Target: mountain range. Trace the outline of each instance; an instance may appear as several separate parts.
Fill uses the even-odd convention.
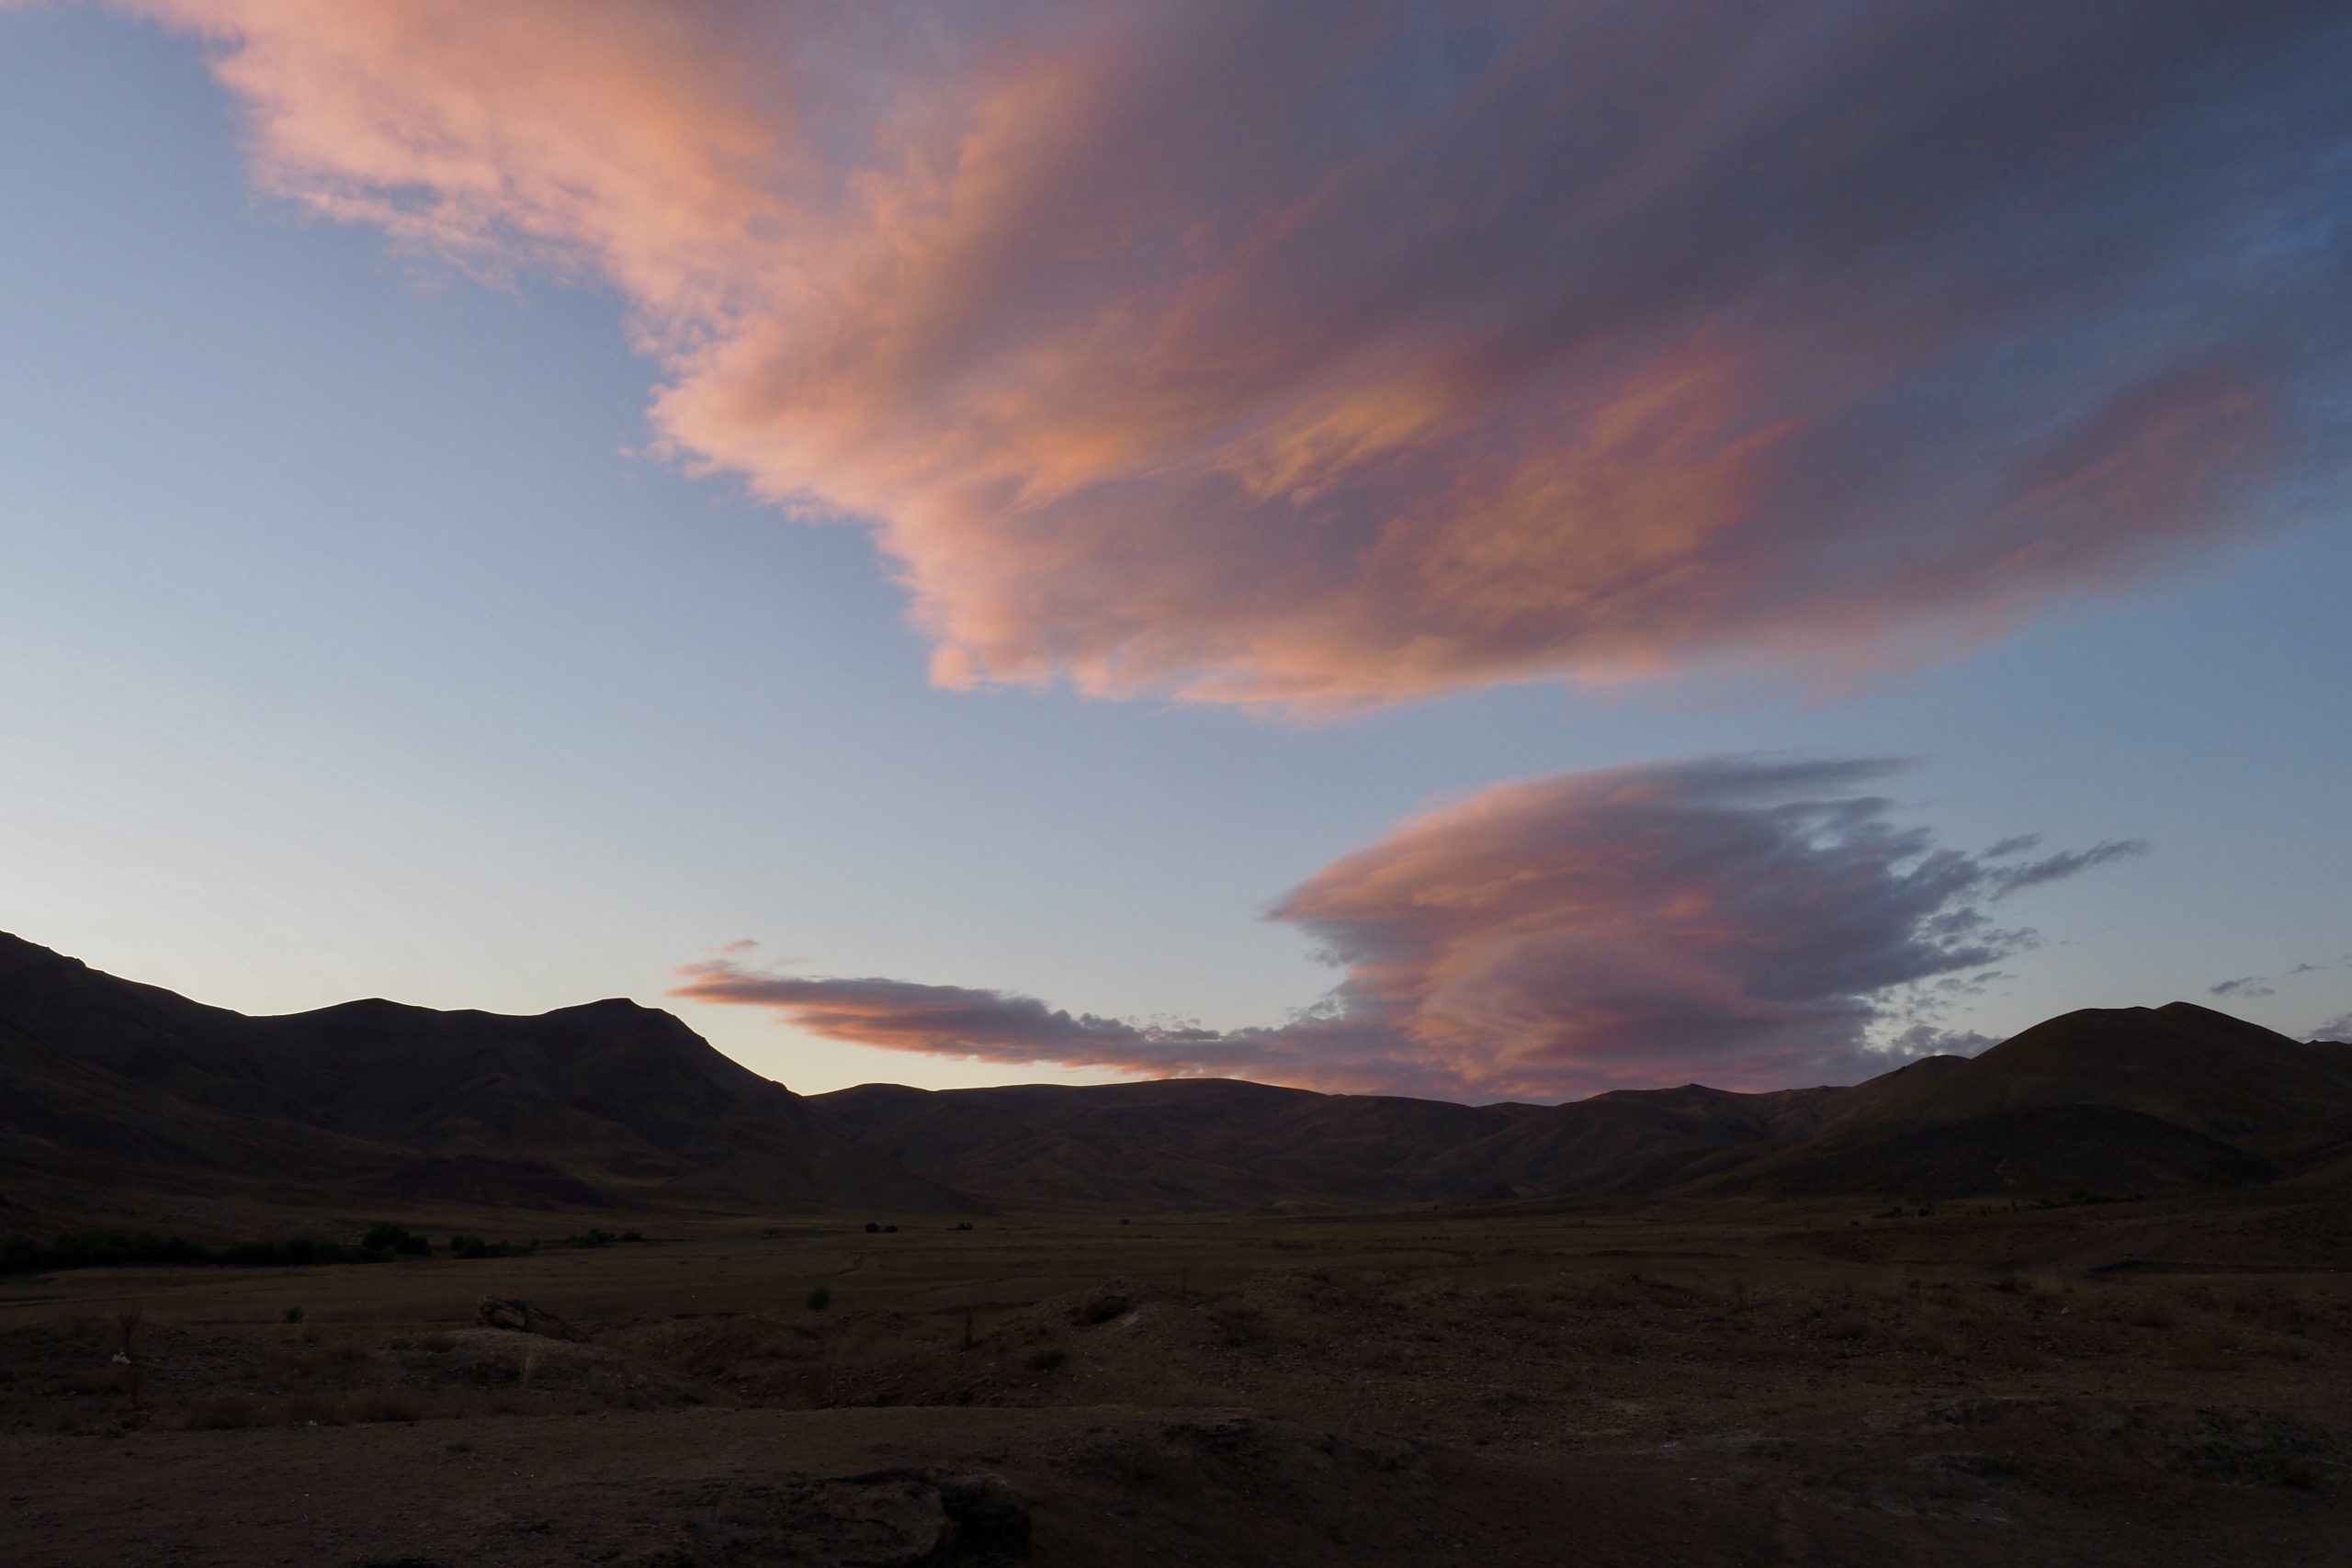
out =
[[[1698,1086],[1607,1093],[1562,1105],[1486,1105],[1317,1092],[1220,1078],[931,1091],[880,1083],[805,1098],[734,1063],[668,1013],[614,998],[526,1018],[365,1000],[281,1017],[249,1017],[99,972],[30,942],[0,933],[0,1224],[13,1229],[231,1200],[372,1212],[431,1203],[560,1211],[1244,1213],[1538,1201],[1589,1195],[2028,1197],[2239,1186],[2343,1168],[2352,1151],[2352,1045],[2299,1042],[2190,1003],[2068,1012],[1973,1057],[1929,1056],[1851,1087],[1737,1093]]]

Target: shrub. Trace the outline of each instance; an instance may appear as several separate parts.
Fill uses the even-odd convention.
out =
[[[207,1246],[177,1235],[163,1236],[149,1233],[83,1232],[42,1241],[17,1236],[0,1242],[0,1273],[106,1267],[177,1265],[286,1266],[380,1260],[390,1255],[387,1250],[365,1251],[306,1238]]]
[[[300,1305],[289,1305],[283,1310],[282,1322],[290,1325],[300,1325],[305,1319],[305,1309]]]
[[[878,1222],[867,1221],[864,1228],[866,1234],[879,1234],[882,1228]]]
[[[1057,1370],[1067,1359],[1067,1351],[1059,1346],[1049,1346],[1035,1352],[1028,1359],[1028,1365],[1033,1371],[1046,1372]]]
[[[634,1231],[616,1234],[598,1227],[582,1234],[574,1235],[564,1238],[564,1245],[580,1247],[599,1248],[617,1243],[642,1243],[645,1239],[641,1233]]]
[[[829,1288],[820,1286],[810,1291],[805,1298],[805,1306],[812,1312],[823,1312],[831,1306],[831,1295]]]
[[[368,1232],[361,1242],[363,1250],[413,1255],[428,1255],[431,1249],[429,1239],[395,1224],[379,1222]]]

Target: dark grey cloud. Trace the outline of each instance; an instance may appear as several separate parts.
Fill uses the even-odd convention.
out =
[[[1996,920],[1988,905],[2138,851],[2119,846],[2053,854],[2022,867],[1939,846],[1873,787],[1900,770],[1893,761],[1722,758],[1572,774],[1500,785],[1402,824],[1380,841],[1336,862],[1275,902],[1270,917],[1298,928],[1344,976],[1317,1006],[1277,1025],[1223,1032],[1069,1013],[1018,993],[873,978],[837,979],[759,973],[724,957],[689,968],[679,994],[707,1001],[770,1007],[797,1026],[835,1040],[1012,1063],[1050,1060],[1151,1073],[1223,1073],[1329,1088],[1484,1098],[1558,1099],[1603,1089],[1698,1079],[1736,1089],[1856,1079],[1927,1050],[1978,1050],[1988,1041],[1941,1026],[1937,1010],[2002,978],[2001,961],[2035,944],[2032,931]]]
[[[1987,874],[1991,897],[2001,898],[2026,888],[2070,877],[2099,864],[2145,854],[2152,847],[2146,840],[2133,839],[2104,841],[2086,851],[2058,852],[2021,865],[2001,867]],[[2004,844],[2016,845],[2021,840],[2004,840]],[[1987,852],[1985,858],[1993,858],[1993,852]]]
[[[1884,1046],[1891,1059],[1895,1062],[1939,1055],[1973,1056],[2001,1043],[2004,1037],[1989,1036],[1974,1031],[1951,1031],[1924,1023],[1913,1025],[1890,1038]]]
[[[2228,979],[2209,987],[2209,994],[2215,996],[2248,999],[2268,997],[2275,994],[2274,988],[2265,977],[2249,976]]]
[[[695,1000],[775,1008],[812,1032],[894,1049],[952,1054],[985,1060],[1025,1064],[1046,1059],[1091,1063],[1120,1062],[1143,1052],[1161,1055],[1170,1070],[1203,1071],[1209,1058],[1184,1053],[1212,1046],[1224,1038],[1208,1030],[1152,1025],[1053,1009],[1038,998],[990,989],[936,985],[877,977],[808,977],[745,970],[725,958],[686,968],[686,982],[673,994]]]

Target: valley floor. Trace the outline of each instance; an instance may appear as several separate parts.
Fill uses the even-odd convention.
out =
[[[0,1280],[0,1560],[17,1564],[926,1563],[2340,1563],[2352,1558],[2352,1226],[2340,1197],[2278,1189],[2227,1198],[2023,1211],[1974,1203],[1883,1218],[1860,1204],[1675,1210],[1627,1206],[1231,1222],[916,1220],[876,1235],[854,1222],[642,1222],[652,1243],[468,1262],[440,1259],[315,1269],[114,1269]],[[571,1337],[482,1325],[481,1298],[530,1300]]]

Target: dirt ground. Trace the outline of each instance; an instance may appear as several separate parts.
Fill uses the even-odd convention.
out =
[[[651,1243],[472,1261],[438,1258],[314,1269],[112,1269],[0,1280],[0,1560],[15,1564],[927,1563],[2341,1563],[2352,1562],[2352,1219],[2337,1198],[2281,1190],[2233,1198],[2021,1211],[1966,1204],[1898,1217],[1858,1205],[1669,1211],[1631,1207],[1180,1223],[944,1221],[642,1222]],[[482,1298],[532,1302],[553,1334],[482,1325]]]

